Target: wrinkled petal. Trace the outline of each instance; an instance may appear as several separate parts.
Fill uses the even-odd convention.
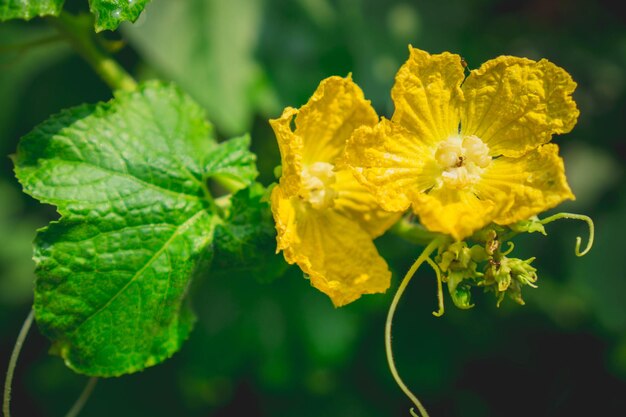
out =
[[[491,155],[520,156],[532,149],[551,140],[552,134],[568,133],[575,125],[579,112],[571,95],[577,85],[565,70],[544,59],[538,62],[524,58],[502,56],[484,63],[478,70],[473,70],[462,86],[466,101],[461,114],[462,134],[467,135],[475,135],[489,146]]]
[[[457,240],[461,240],[469,236],[492,221],[494,204],[490,201],[482,200],[469,190],[457,190],[444,187],[438,189],[434,189],[427,194],[418,194],[412,206],[414,213],[418,215],[422,225],[431,231],[449,234]]]
[[[286,197],[278,185],[272,192],[272,206],[278,233],[278,249],[283,250],[286,261],[292,264],[296,263],[309,277],[312,285],[329,296],[336,306],[342,306],[356,300],[363,294],[367,294],[383,292],[389,287],[391,274],[386,263],[378,253],[369,234],[353,221],[332,210],[307,210],[296,197]]]
[[[532,216],[554,207],[563,201],[574,197],[567,183],[562,159],[558,155],[558,146],[553,144],[546,144],[532,151],[519,158],[502,157],[495,159],[483,174],[481,180],[475,187],[481,198],[491,200],[496,203],[496,214],[493,221],[503,226],[527,219]]]
[[[280,183],[284,190],[292,195],[296,193],[300,187],[301,180],[300,175],[302,168],[302,158],[303,142],[301,137],[295,135],[291,128],[291,123],[294,116],[299,112],[296,108],[286,107],[279,118],[270,120],[270,124],[274,131],[281,155],[282,175],[280,179]]]
[[[289,194],[282,185],[277,185],[272,190],[270,199],[271,203],[271,207],[277,231],[277,246],[276,253],[287,249],[295,242],[299,242],[300,238],[297,233],[296,224],[296,205],[290,203],[292,198],[298,198]],[[287,260],[291,263],[294,262]]]
[[[431,55],[424,51],[410,47],[410,57],[397,73],[391,95],[395,106],[395,110],[392,120],[414,133],[424,143],[434,144],[458,132],[460,116],[459,109],[463,99],[463,94],[460,86],[464,78],[464,71],[460,55],[446,53]]]
[[[313,95],[306,104],[299,109],[295,122],[296,127],[295,135],[303,139],[303,163],[326,162],[333,163],[342,153],[346,142],[355,129],[364,125],[372,126],[377,123],[378,117],[369,100],[365,100],[362,90],[353,82],[350,76],[346,78],[332,76],[322,81]]]
[[[416,137],[414,133],[391,121],[384,119],[373,128],[365,127],[358,129],[352,136],[346,145],[345,162],[350,168],[358,181],[370,189],[383,209],[390,211],[403,211],[407,209],[416,194],[430,188],[434,185],[435,175],[428,175],[430,164],[434,164],[434,151]]]
[[[368,232],[371,238],[375,238],[381,235],[395,223],[400,217],[401,213],[391,213],[384,210],[379,206],[373,194],[363,185],[357,181],[349,168],[336,172],[336,182],[335,187],[339,195],[335,201],[334,210],[346,217],[354,220],[364,229]]]

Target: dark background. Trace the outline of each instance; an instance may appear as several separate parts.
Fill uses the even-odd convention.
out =
[[[471,68],[502,54],[548,59],[566,69],[579,84],[574,96],[582,113],[573,132],[553,140],[559,144],[576,201],[561,205],[560,210],[589,214],[596,222],[596,245],[585,258],[574,257],[574,236],[586,234],[584,224],[565,220],[548,226],[549,236],[529,235],[516,241],[519,257],[536,256],[540,288],[525,290],[526,307],[507,300],[497,309],[492,295],[475,294],[477,307],[459,312],[447,298],[447,313],[440,319],[429,314],[436,308],[434,275],[421,269],[401,302],[395,325],[394,345],[399,372],[427,406],[431,416],[622,416],[626,407],[626,265],[624,252],[626,199],[624,180],[626,96],[626,16],[619,13],[618,1],[549,0],[515,1],[476,0],[402,1],[346,0],[154,0],[136,23],[105,37],[129,41],[117,58],[139,79],[158,77],[175,81],[204,105],[222,138],[250,130],[264,185],[273,181],[272,169],[280,162],[277,147],[267,119],[279,115],[284,105],[302,106],[324,77],[351,73],[381,115],[391,116],[393,109],[389,94],[395,72],[408,56],[407,44],[435,53],[449,51],[463,55]],[[135,375],[100,381],[82,416],[408,416],[409,402],[395,385],[386,367],[382,326],[393,293],[366,297],[346,307],[334,310],[328,298],[311,287],[297,268],[290,268],[284,276],[268,284],[246,274],[202,277],[193,297],[199,321],[189,341],[170,361]],[[18,138],[61,108],[110,98],[111,92],[64,42],[52,40],[27,49],[18,46],[55,35],[44,19],[0,24],[0,156],[15,152]],[[4,372],[15,338],[30,306],[32,289],[31,242],[37,229],[56,217],[54,211],[22,194],[8,158],[0,157],[0,372]],[[49,344],[34,328],[28,336],[15,376],[13,416],[61,416],[68,410],[87,380],[66,369],[60,359],[47,355]],[[393,288],[421,249],[387,235],[376,242],[394,272]],[[82,1],[70,1],[70,10],[84,8]]]

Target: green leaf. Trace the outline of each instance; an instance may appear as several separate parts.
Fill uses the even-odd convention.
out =
[[[65,0],[0,0],[0,21],[4,21],[12,19],[22,19],[29,20],[35,17],[48,16],[58,16],[62,9]]]
[[[95,19],[95,29],[97,33],[104,30],[115,30],[122,22],[127,21],[134,22],[139,16],[150,0],[89,0],[89,7]],[[35,17],[50,16],[57,16],[61,13],[65,0],[0,0],[0,21],[4,21],[12,19],[22,19],[29,20]]]
[[[151,0],[89,0],[90,10],[95,15],[95,26],[96,32],[107,30],[115,30],[122,22],[127,21],[134,22],[139,16],[147,4]]]
[[[53,350],[65,359],[67,365],[78,372],[96,376],[113,376],[134,372],[163,361],[177,351],[190,332],[194,318],[185,300],[193,273],[212,258],[213,229],[221,222],[207,193],[204,180],[207,174],[205,170],[217,145],[201,108],[175,87],[150,82],[132,93],[119,92],[111,102],[76,107],[51,117],[22,139],[15,157],[15,171],[26,192],[40,201],[56,205],[62,218],[41,230],[36,240],[35,256],[36,264],[35,313],[40,330],[53,341]]]
[[[210,118],[224,135],[236,135],[248,131],[251,126],[255,111],[266,102],[276,101],[264,75],[255,57],[257,43],[261,36],[262,0],[189,0],[185,1],[155,0],[148,19],[139,26],[124,27],[125,34],[144,59],[164,77],[178,83],[205,107]],[[274,113],[279,112],[279,106],[274,103],[267,106]],[[164,30],[164,28],[177,28],[174,30]]]
[[[276,242],[276,232],[269,204],[265,199],[266,191],[262,184],[256,183],[249,188],[239,191],[231,197],[230,205],[227,210],[227,215],[224,223],[216,226],[215,233],[215,255],[212,269],[219,271],[237,271],[249,273],[262,282],[268,282],[278,277],[284,273],[287,267],[282,255],[275,254]]]
[[[249,151],[250,143],[250,138],[248,134],[240,137],[234,138],[222,143],[217,147],[212,150],[209,156],[210,161],[206,167],[206,175],[228,181],[231,184],[237,189],[243,188],[252,184],[258,173],[256,166],[256,155]]]

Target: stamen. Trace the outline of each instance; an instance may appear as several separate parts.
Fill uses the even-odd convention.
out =
[[[485,143],[479,138],[475,136],[469,136],[463,137],[456,135],[448,138],[440,144],[435,153],[435,158],[437,162],[442,169],[439,186],[445,185],[452,188],[461,189],[477,182],[484,170],[490,163],[492,158],[489,155],[489,149]]]
[[[299,194],[299,197],[310,204],[313,208],[320,210],[333,206],[334,200],[337,196],[337,191],[332,187],[336,181],[334,169],[334,165],[326,162],[316,162],[304,168],[301,173],[302,179],[302,187]]]

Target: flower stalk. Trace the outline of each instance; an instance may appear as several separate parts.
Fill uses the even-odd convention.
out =
[[[385,346],[387,359],[389,368],[392,375],[397,384],[401,389],[412,401],[419,411],[422,417],[429,417],[428,413],[420,401],[404,383],[397,370],[393,356],[392,347],[392,325],[394,316],[399,302],[406,288],[416,272],[422,264],[430,259],[430,255],[443,243],[443,238],[438,238],[432,240],[426,247],[412,265],[401,282],[394,296],[388,312],[385,327]],[[442,312],[442,298],[439,311]],[[413,409],[411,409],[411,414],[415,416]]]

